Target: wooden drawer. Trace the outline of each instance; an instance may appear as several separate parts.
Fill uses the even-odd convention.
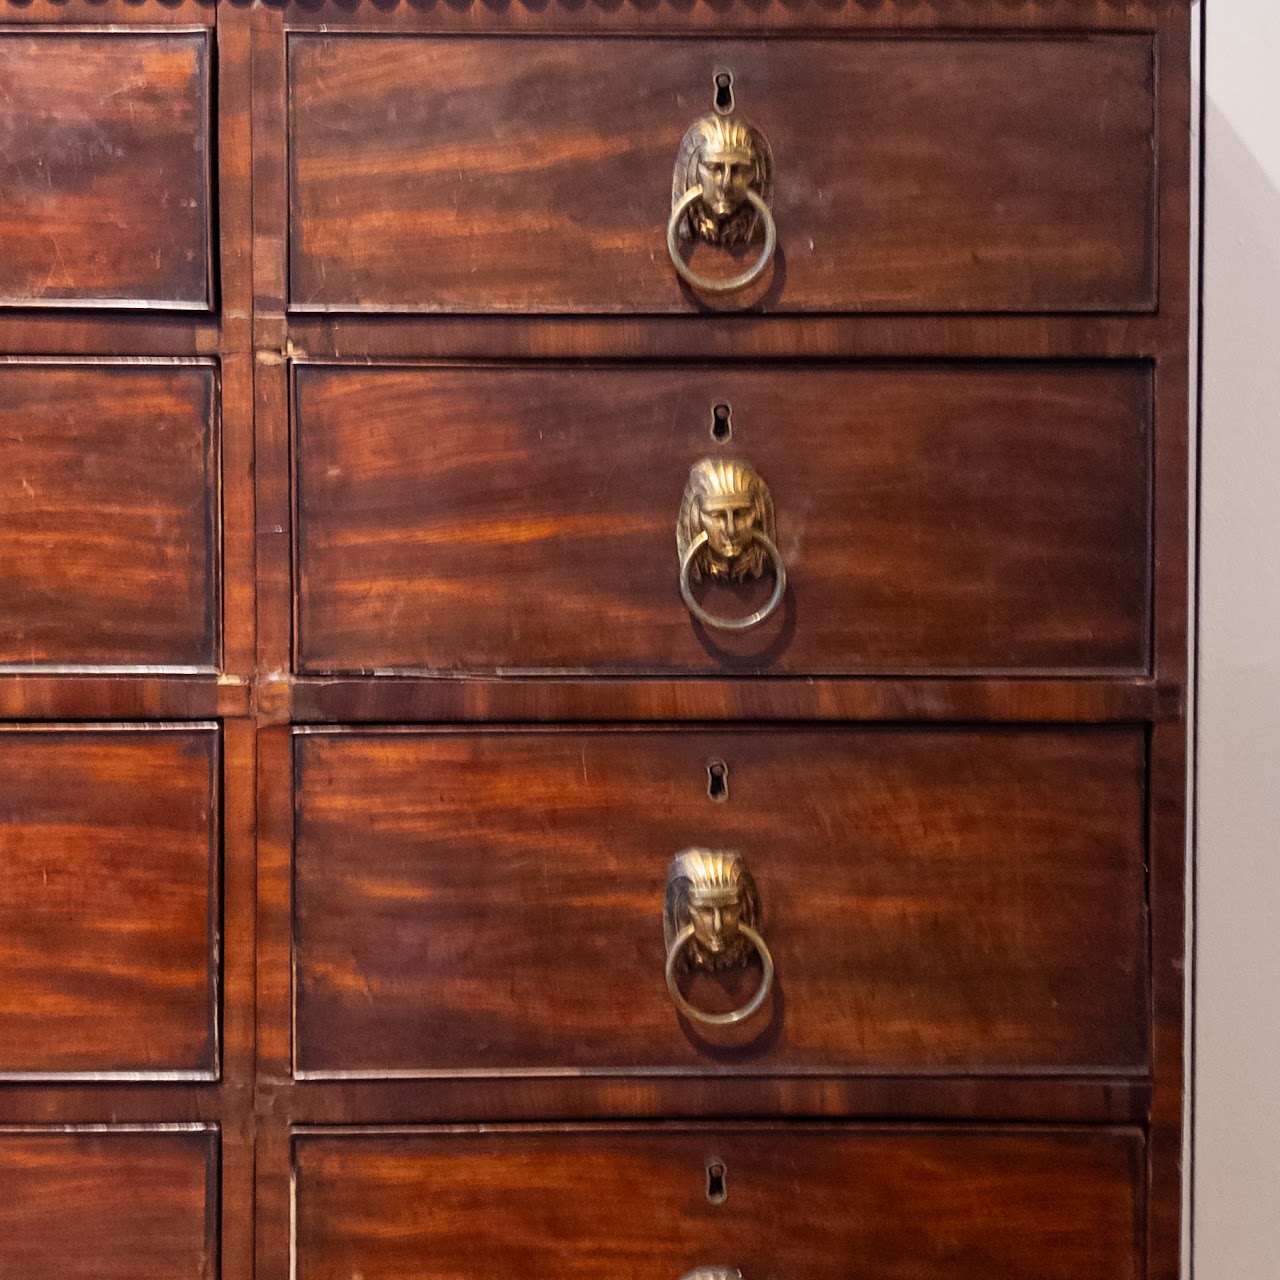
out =
[[[207,32],[23,31],[11,28],[0,32],[0,84],[4,85],[6,126],[0,136],[0,305],[178,308],[205,311],[211,306],[209,88],[210,39]]]
[[[852,1127],[785,1130],[743,1127],[533,1131],[384,1131],[347,1136],[330,1131],[295,1137],[296,1280],[466,1280],[500,1274],[515,1280],[576,1280],[608,1275],[647,1280],[676,1280],[697,1268],[730,1268],[749,1280],[994,1280],[1136,1280],[1144,1274],[1141,1246],[1144,1144],[1138,1130],[956,1129]]]
[[[7,727],[0,730],[0,1071],[0,1079],[53,1077],[211,1079],[217,1074],[217,936],[219,927],[218,734],[214,724],[182,726]]]
[[[1150,36],[770,39],[451,37],[294,33],[289,37],[290,151],[290,299],[295,310],[663,314],[697,311],[709,296],[683,287],[668,257],[666,234],[676,157],[686,128],[712,110],[714,73],[730,71],[737,110],[762,131],[772,151],[779,249],[760,290],[729,296],[777,312],[1149,310],[1155,290],[1154,54]],[[701,272],[730,275],[730,251],[716,250]]]
[[[0,362],[0,593],[0,663],[17,665],[215,667],[218,660],[218,481],[215,371],[210,365]]]
[[[218,1134],[204,1125],[58,1127],[57,1131],[0,1127],[0,1280],[215,1280],[218,1274]]]
[[[1145,365],[948,365],[903,366],[428,367],[361,369],[310,365],[296,369],[297,657],[302,672],[551,670],[579,673],[1048,671],[1141,672],[1148,663],[1151,389]],[[703,458],[746,460],[758,470],[772,494],[778,548],[790,582],[781,608],[761,626],[738,634],[697,623],[681,599],[676,529],[690,468]],[[695,588],[704,606],[723,616],[746,614],[769,595],[776,576],[768,569],[757,582]],[[732,409],[728,440],[712,438],[713,405]]]
[[[304,1077],[399,1077],[496,1073],[919,1072],[1144,1073],[1147,1060],[1144,735],[1140,728],[884,728],[823,730],[299,730],[295,738],[296,806],[294,893],[296,1071]],[[739,852],[754,876],[763,913],[758,927],[777,965],[773,993],[755,1016],[729,1029],[700,1026],[679,1016],[664,982],[664,879],[674,854],[692,846]],[[755,962],[718,974],[692,974],[683,995],[713,1014],[743,1005],[762,982]],[[714,760],[727,766],[726,799],[712,800],[708,773]]]

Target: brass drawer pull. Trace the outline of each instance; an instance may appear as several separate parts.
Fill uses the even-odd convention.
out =
[[[667,233],[669,257],[681,277],[694,288],[710,293],[729,293],[746,287],[762,275],[775,253],[777,235],[771,207],[773,155],[763,134],[744,120],[713,113],[696,121],[685,134],[678,153],[673,177],[672,204]],[[751,242],[763,222],[764,245],[756,261],[742,273],[728,278],[710,278],[695,272],[682,255],[680,241],[701,241],[726,248]]]
[[[775,541],[775,524],[772,498],[764,479],[748,462],[707,458],[694,465],[686,485],[677,526],[680,591],[687,608],[703,625],[722,630],[741,631],[759,624],[772,615],[785,596],[786,572]],[[705,576],[714,581],[740,582],[761,577],[771,563],[776,583],[767,603],[752,613],[741,618],[727,618],[709,613],[693,596],[691,584]]]
[[[680,1280],[742,1280],[742,1272],[737,1269],[721,1267],[700,1267],[686,1274]]]
[[[752,1016],[762,1007],[773,985],[774,965],[768,946],[755,927],[759,924],[761,912],[757,887],[741,856],[732,852],[690,848],[675,856],[669,868],[666,883],[663,924],[667,951],[665,976],[670,995],[680,1012],[690,1019],[713,1026],[733,1025]],[[677,979],[682,971],[697,970],[715,972],[742,966],[749,960],[752,948],[759,956],[762,968],[760,987],[748,1002],[740,1008],[721,1014],[708,1013],[692,1005],[680,991]]]

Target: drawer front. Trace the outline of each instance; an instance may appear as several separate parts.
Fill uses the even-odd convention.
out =
[[[217,1069],[216,1013],[218,900],[218,736],[214,725],[152,729],[119,726],[97,728],[7,728],[0,731],[0,985],[0,1077],[119,1076],[213,1079]]]
[[[216,458],[216,393],[214,369],[200,366],[12,363],[0,368],[0,664],[213,667],[218,660],[218,470]]]
[[[210,256],[209,36],[203,32],[20,31],[12,28],[0,33],[0,82],[5,88],[5,126],[0,137],[0,305],[158,307],[206,310],[211,305]]]
[[[204,1126],[67,1128],[56,1132],[0,1128],[0,1280],[214,1280],[217,1275],[218,1172],[217,1133]]]
[[[296,1069],[304,1076],[696,1072],[1144,1071],[1147,1055],[1143,732],[1139,729],[862,729],[817,731],[299,731],[296,737],[295,905]],[[756,1015],[732,1027],[710,1027],[680,1015],[665,984],[664,882],[674,855],[692,846],[739,853],[754,879],[761,909],[756,927],[775,963],[774,986]],[[719,1015],[746,1004],[762,983],[761,965],[749,955],[723,972],[680,974],[688,955],[677,955],[676,990],[700,1010]],[[711,782],[714,761],[726,767],[722,785]]]
[[[1102,311],[1151,309],[1155,290],[1154,58],[1150,37],[734,40],[310,35],[290,36],[291,298],[294,309],[565,313],[676,313],[694,311],[715,295],[682,286],[667,252],[675,163],[686,129],[713,110],[715,73],[731,73],[736,113],[759,129],[772,153],[777,256],[757,287],[726,296],[779,312],[930,311]],[[701,247],[693,266],[704,275],[730,275],[761,250],[755,242],[734,250]]]
[[[1151,378],[1145,365],[1117,365],[568,368],[300,368],[296,370],[298,662],[304,672],[521,669],[604,672],[1144,671],[1148,662]],[[789,583],[779,608],[759,626],[737,633],[698,622],[681,598],[677,527],[690,471],[703,459],[749,463],[771,495],[775,543]],[[717,617],[740,616],[768,602],[778,571],[764,558],[757,581],[690,583],[696,602]],[[712,437],[713,405],[729,405],[728,440]]]
[[[518,1280],[626,1275],[645,1280],[677,1280],[698,1268],[727,1268],[750,1280],[982,1280],[1135,1280],[1143,1274],[1140,1246],[1144,1144],[1138,1130],[892,1130],[870,1127],[798,1131],[725,1127],[691,1130],[518,1132],[390,1132],[353,1136],[310,1134],[295,1138],[297,1280],[347,1280],[356,1274],[386,1280],[465,1280],[498,1274]]]

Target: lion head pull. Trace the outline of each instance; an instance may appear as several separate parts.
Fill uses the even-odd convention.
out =
[[[725,630],[743,630],[760,622],[772,614],[782,600],[786,584],[785,570],[777,548],[773,501],[767,484],[753,466],[741,460],[705,458],[694,465],[687,480],[676,528],[681,593],[687,607],[704,625]],[[772,563],[776,585],[769,601],[753,614],[740,618],[726,618],[709,613],[694,598],[690,584],[706,580],[736,583],[761,578]]]
[[[667,947],[666,982],[676,1007],[689,1018],[713,1025],[727,1025],[750,1017],[764,1003],[773,981],[773,961],[759,930],[762,906],[756,884],[743,859],[736,852],[692,848],[675,855],[667,873],[663,917],[664,937]],[[710,1014],[693,1006],[679,989],[679,978],[692,971],[719,972],[746,965],[753,950],[759,955],[763,971],[759,989],[746,1005],[727,1014]]]
[[[762,275],[776,249],[776,229],[771,210],[773,186],[773,156],[767,140],[758,128],[738,116],[715,113],[697,119],[685,133],[677,154],[672,183],[672,209],[668,227],[668,248],[674,266],[684,281],[704,292],[723,293],[741,289]],[[697,241],[728,248],[755,240],[763,224],[764,246],[757,260],[742,274],[726,278],[702,276],[694,271],[686,260],[682,247]]]

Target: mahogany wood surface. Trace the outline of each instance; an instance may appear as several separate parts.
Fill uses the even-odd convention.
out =
[[[289,37],[291,128],[290,306],[297,309],[663,313],[707,306],[706,295],[683,287],[668,262],[665,241],[673,164],[684,130],[712,107],[714,73],[731,70],[738,109],[765,133],[774,155],[779,246],[774,267],[759,289],[729,302],[731,310],[753,302],[772,311],[1097,311],[1150,309],[1154,299],[1153,59],[1151,41],[1137,35],[1081,39],[783,40],[411,38],[298,33]],[[734,251],[694,252],[694,267],[705,274],[736,275],[760,250],[751,244]],[[1106,112],[1081,111],[1079,103],[1106,97]]]
[[[215,370],[208,365],[116,363],[106,360],[87,363],[0,363],[0,663],[22,665],[216,667],[219,632],[217,393]]]
[[[13,1164],[0,1157],[0,1276],[96,1280],[250,1280],[254,1237],[254,627],[249,10],[208,0],[27,0],[3,5],[0,135],[1,353],[38,376],[21,403],[45,413],[0,426],[0,499],[1,633],[0,717],[79,744],[71,754],[7,746],[0,790],[6,858],[4,941],[27,953],[5,952],[0,1109]],[[43,531],[33,528],[21,477],[60,505]],[[45,650],[14,656],[7,629],[18,625]],[[146,744],[171,732],[191,749]],[[193,1137],[172,1127],[207,1126]]]
[[[211,42],[206,32],[141,32],[98,30],[0,30],[0,84],[4,85],[5,128],[0,133],[0,305],[209,308],[211,302],[209,109],[211,90]]]
[[[1186,14],[1191,0],[752,0],[747,6],[727,0],[691,6],[684,0],[510,0],[503,3],[446,5],[436,0],[268,0],[265,30],[279,29],[410,32],[432,34],[497,33],[697,33],[701,35],[836,32],[937,32],[949,35],[971,32],[1150,32],[1162,23],[1173,24]],[[125,11],[138,0],[30,0],[52,8],[62,3],[90,13],[98,5],[114,4]],[[223,6],[244,4],[247,0],[223,0]],[[196,12],[213,0],[196,0]]]
[[[298,1280],[346,1280],[356,1274],[387,1280],[462,1280],[500,1273],[516,1280],[576,1279],[611,1274],[676,1278],[700,1266],[739,1268],[745,1277],[795,1276],[798,1280],[945,1278],[952,1280],[1136,1280],[1144,1273],[1138,1241],[1143,1210],[1141,1133],[1133,1128],[1100,1130],[877,1128],[792,1129],[716,1127],[649,1132],[565,1129],[561,1131],[302,1133],[295,1138]],[[708,1166],[722,1169],[721,1202],[713,1203]]]
[[[0,729],[0,1067],[0,1076],[147,1073],[212,1078],[218,1069],[217,1008],[220,861],[218,827],[218,738],[215,725],[168,728],[34,726]]]
[[[908,1123],[926,1120],[941,1122],[1145,1124],[1150,1111],[1152,1087],[1143,1078],[1092,1075],[992,1076],[965,1071],[914,1076],[825,1072],[766,1075],[744,1073],[607,1076],[596,1074],[430,1076],[392,1079],[289,1080],[264,1070],[259,1102],[276,1119],[269,1129],[286,1124],[366,1125],[388,1123],[445,1123],[567,1121],[656,1123],[673,1119],[842,1120],[857,1118]],[[270,1178],[281,1174],[268,1160]]]
[[[1149,372],[1139,364],[1107,366],[700,367],[508,368],[297,369],[298,651],[302,671],[439,670],[735,671],[1144,670],[1147,662],[1150,409]],[[770,623],[739,635],[702,627],[680,601],[675,532],[686,477],[701,457],[745,459],[761,472],[772,493],[789,594]],[[727,617],[751,612],[773,587],[770,573],[757,584],[699,589],[704,606]],[[732,436],[721,444],[709,432],[715,403],[732,406]]]
[[[0,27],[0,713],[0,1053],[0,1280],[302,1280],[528,1274],[638,1269],[671,1279],[711,1261],[763,1275],[1177,1280],[1180,1231],[1186,697],[1189,0],[16,0]],[[779,503],[779,531],[793,542],[792,628],[777,654],[711,654],[652,619],[674,593],[674,513],[689,461],[712,449],[703,394],[672,489],[674,384],[698,387],[711,372],[776,384],[779,413],[814,401],[855,427],[832,445],[818,414],[782,433],[735,405],[734,436],[778,488],[807,472],[817,490],[872,445],[970,510],[1006,572],[983,578],[924,510],[940,590],[976,584],[986,630],[928,596],[874,663],[805,664],[818,513]],[[662,989],[660,924],[643,840],[708,811],[730,835],[771,834],[764,928],[784,927],[772,1040],[705,1047],[686,1038]],[[343,572],[381,582],[385,550],[445,526],[440,502],[484,497],[436,549],[484,569],[487,592],[406,621],[401,674],[368,675],[383,599],[330,606],[323,662],[301,649],[297,460],[337,442],[357,461],[395,445],[395,519],[368,518]],[[662,244],[676,140],[711,100],[707,59],[733,54],[738,105],[774,142],[781,255],[763,290],[712,308],[677,285]],[[473,535],[487,523],[508,533],[584,475],[612,503],[571,556],[577,587],[624,613],[640,572],[616,549],[628,538],[661,548],[637,641],[669,659],[546,657],[559,646],[606,652],[619,633],[611,618],[550,608],[549,563]],[[838,930],[843,991],[884,990],[844,961],[931,928],[968,970],[898,947],[897,996],[960,1014],[951,1024],[809,1014],[813,931],[792,926],[833,901],[864,928]],[[597,958],[620,906],[621,980],[645,984],[646,1041],[549,941],[555,919],[542,869]],[[537,425],[538,396],[498,403],[505,380],[637,389],[618,399],[648,435],[582,397]],[[824,644],[857,659],[868,614],[843,595],[874,572],[853,554],[839,561]],[[933,446],[846,388],[905,377],[935,415]],[[307,957],[328,912],[328,1009],[299,988],[304,1078],[294,1078],[294,957]],[[748,746],[723,807],[684,787],[710,742]],[[293,415],[308,381],[359,387],[323,442]],[[926,380],[1029,388],[975,405],[955,460],[945,452],[959,398],[921,393]],[[887,460],[875,485],[840,492],[823,515],[845,527],[904,480]],[[487,975],[491,1040],[449,1012],[466,982]],[[834,847],[841,877],[826,896],[786,876]],[[730,1163],[728,1202],[705,1202],[705,1131]],[[704,1257],[695,1222],[753,1242],[754,1255]],[[382,397],[395,380],[480,387],[471,396]],[[879,836],[879,861],[865,865],[840,815],[856,810]],[[981,1029],[993,1007],[1024,1037],[1016,1063]],[[437,963],[441,939],[458,948],[452,970],[389,966],[395,946]],[[497,770],[514,750],[541,788],[506,794]],[[313,799],[341,784],[349,805],[317,834]],[[295,746],[335,767],[293,792]],[[432,559],[400,565],[409,592],[438,591]],[[298,1127],[299,1270],[291,1276],[290,1198]],[[521,939],[548,982],[498,968]],[[62,505],[34,526],[22,479]],[[545,621],[514,636],[501,594]],[[622,466],[655,496],[642,508],[622,501]],[[544,1016],[559,982],[579,991],[578,1007]],[[912,627],[934,637],[930,663],[901,643]],[[864,889],[873,875],[902,889],[901,909]],[[484,1136],[412,1126],[526,1124]],[[413,743],[385,777],[376,743]],[[499,836],[503,857],[447,859]],[[536,924],[537,936],[499,931],[496,914]],[[15,426],[5,390],[31,374]],[[453,667],[430,651],[446,616]],[[605,761],[651,794],[596,776]],[[905,753],[925,740],[976,749]]]
[[[102,1126],[64,1131],[0,1128],[0,1280],[215,1280],[218,1275],[218,1134],[206,1125],[173,1126]]]
[[[1134,1072],[1145,1069],[1144,738],[1139,730],[865,730],[840,731],[305,733],[296,739],[298,788],[294,875],[297,1066],[302,1074],[366,1075],[538,1070],[797,1070]],[[662,886],[671,857],[691,845],[742,853],[759,885],[764,933],[778,969],[774,996],[755,1019],[725,1032],[680,1019],[663,984]],[[689,998],[712,1013],[744,1005],[760,982],[757,967],[691,979]],[[708,798],[709,760],[728,765],[727,800]]]
[[[388,313],[303,313],[288,316],[288,334],[269,358],[273,366],[283,366],[286,360],[391,363],[413,360],[504,359],[589,360],[692,359],[777,361],[787,359],[959,360],[1152,358],[1159,355],[1172,328],[1162,314],[1140,313],[1098,316],[1064,315],[874,314],[777,317],[753,312],[739,315],[597,316],[437,315],[427,317]],[[277,327],[265,306],[260,310],[261,328],[270,331]]]
[[[1055,679],[821,679],[793,677],[764,680],[757,677],[658,679],[469,677],[465,678],[281,678],[256,686],[256,710],[263,722],[319,722],[538,723],[699,722],[737,720],[760,722],[812,721],[822,723],[857,721],[988,721],[1000,723],[1122,723],[1178,721],[1185,713],[1181,688],[1142,678],[1107,680]],[[4,706],[5,684],[0,680],[0,706]]]

